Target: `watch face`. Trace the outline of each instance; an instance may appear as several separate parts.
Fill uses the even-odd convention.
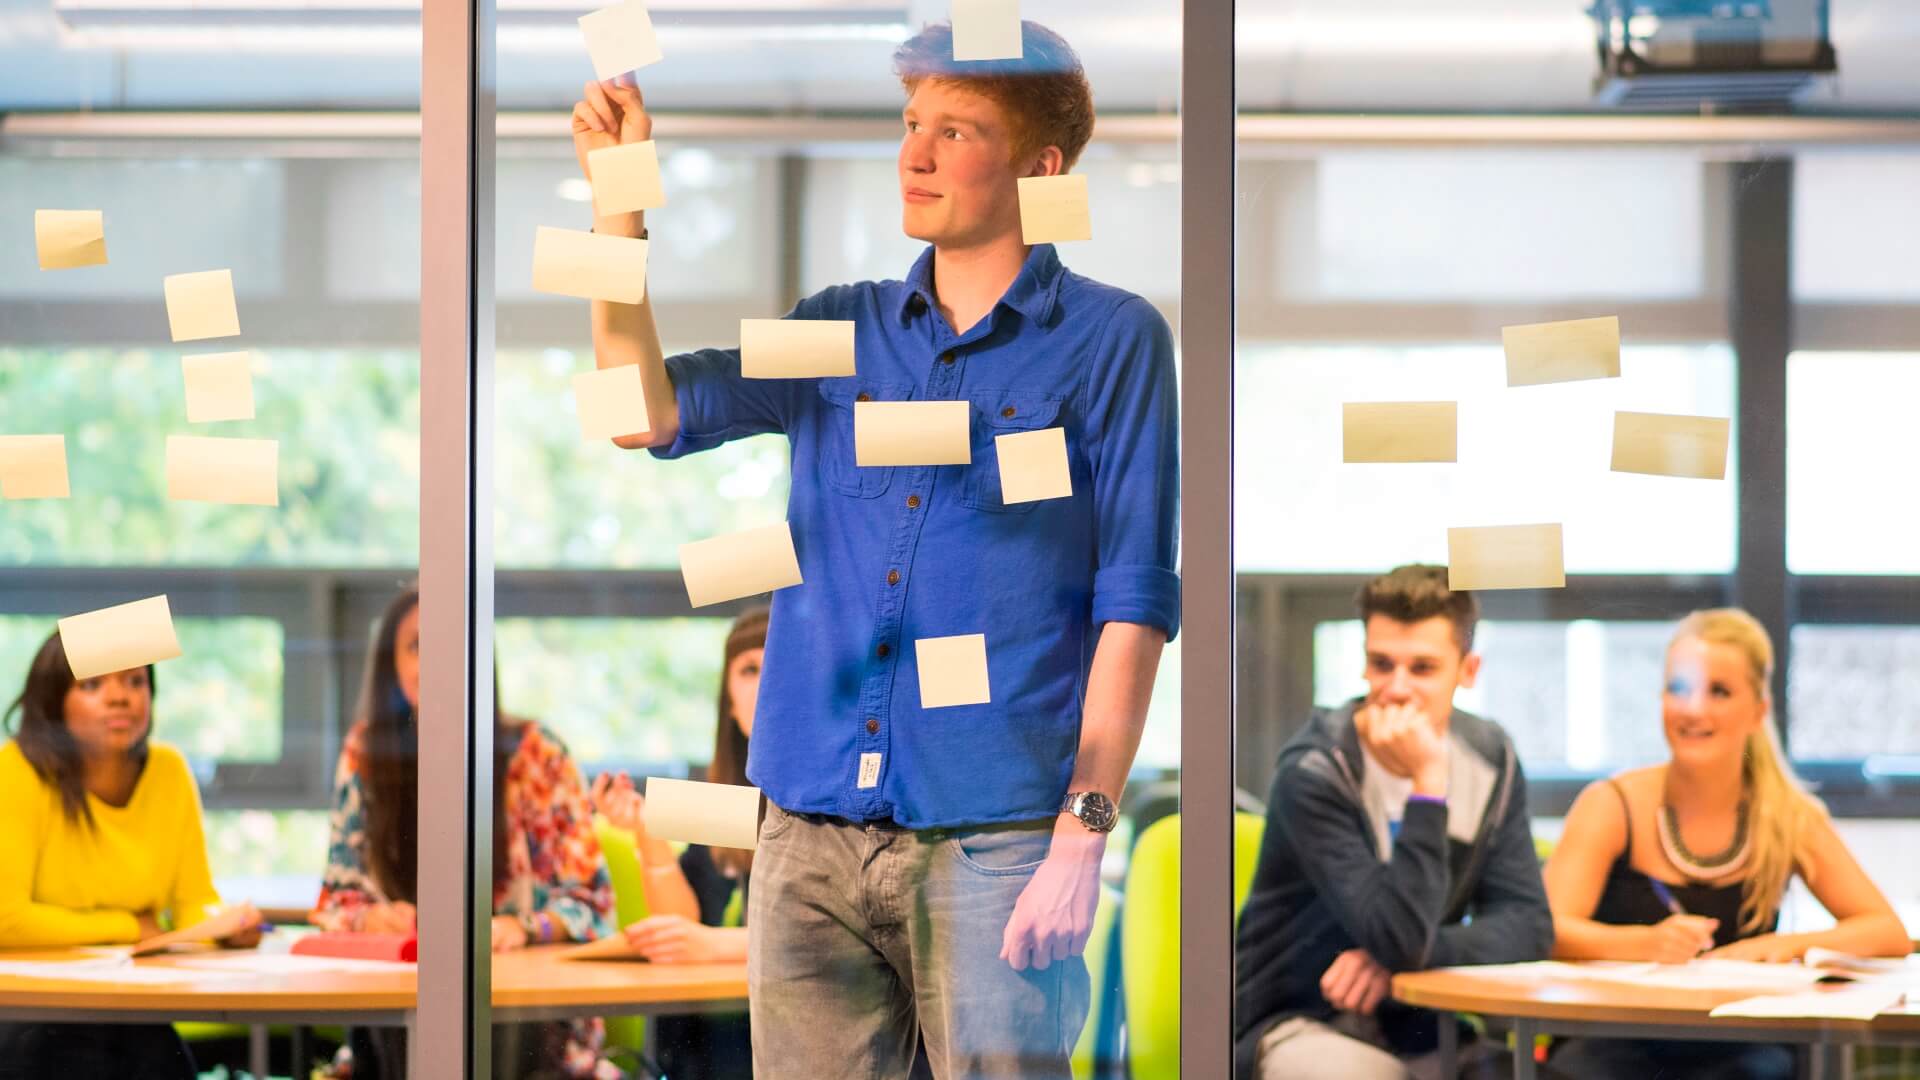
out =
[[[1102,832],[1110,830],[1117,820],[1117,809],[1111,800],[1099,793],[1087,793],[1080,796],[1076,816],[1091,829]]]

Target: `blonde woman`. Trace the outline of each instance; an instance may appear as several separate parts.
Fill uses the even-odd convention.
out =
[[[1772,962],[1794,961],[1815,945],[1861,955],[1905,956],[1911,942],[1891,906],[1844,845],[1820,802],[1805,790],[1784,759],[1771,713],[1772,646],[1764,628],[1744,610],[1720,609],[1693,613],[1680,623],[1668,647],[1662,715],[1670,760],[1592,784],[1577,798],[1544,876],[1557,934],[1554,955],[1560,959],[1683,962],[1699,955]],[[1617,1040],[1576,1040],[1559,1048],[1552,1061],[1571,1075],[1627,1075],[1635,1069],[1680,1068],[1684,1076],[1791,1076],[1794,1058],[1786,1047]],[[1803,934],[1776,933],[1782,896],[1797,873],[1837,921],[1831,929]]]

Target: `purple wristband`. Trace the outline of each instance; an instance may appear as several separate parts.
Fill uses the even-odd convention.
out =
[[[1433,805],[1446,806],[1446,797],[1413,793],[1408,796],[1408,803],[1419,802]]]

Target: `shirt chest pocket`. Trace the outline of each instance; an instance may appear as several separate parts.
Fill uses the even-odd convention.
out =
[[[879,383],[854,377],[821,381],[817,386],[824,405],[819,448],[821,474],[832,489],[848,497],[875,498],[887,490],[894,470],[890,467],[859,467],[856,463],[854,432],[855,403],[870,401],[892,402],[910,400],[914,389],[910,384]]]
[[[972,462],[968,467],[963,499],[968,507],[982,511],[1017,514],[1031,513],[1037,502],[1007,504],[1003,499],[1001,471],[995,438],[1057,426],[1062,402],[1060,396],[1030,391],[983,389],[974,390],[969,396],[974,412]]]

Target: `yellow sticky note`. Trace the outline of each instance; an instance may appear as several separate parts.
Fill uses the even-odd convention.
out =
[[[789,523],[783,521],[774,525],[751,529],[681,545],[679,549],[680,563],[691,606],[696,608],[803,584]]]
[[[583,439],[591,443],[650,431],[646,400],[640,369],[636,363],[574,375],[573,386]]]
[[[742,375],[747,378],[794,378],[851,376],[855,374],[855,321],[846,320],[742,319],[740,328]]]
[[[537,291],[636,305],[644,301],[648,240],[542,226],[537,229],[534,254],[533,285]]]
[[[915,643],[921,705],[924,709],[991,703],[985,634],[972,634],[946,637],[917,639]]]
[[[224,353],[189,355],[182,357],[187,416],[190,423],[253,419],[255,415],[250,352],[240,351]]]
[[[252,505],[278,506],[279,502],[277,479],[277,440],[170,436],[166,440],[166,474],[168,499]]]
[[[857,466],[901,466],[967,464],[971,462],[970,424],[972,407],[967,401],[939,401],[931,402],[855,402],[855,449]]]
[[[1457,528],[1448,529],[1448,589],[1455,590],[1562,588],[1565,584],[1562,525],[1550,524]]]
[[[240,331],[231,270],[218,270],[165,276],[163,286],[172,339],[175,343],[238,335]]]
[[[1344,403],[1343,408],[1343,463],[1412,463],[1455,462],[1457,457],[1457,402],[1384,402]]]
[[[1091,229],[1087,181],[1085,174],[1065,174],[1045,177],[1024,177],[1017,180],[1024,244],[1056,243],[1091,239]]]
[[[38,263],[41,270],[67,269],[107,264],[108,260],[104,235],[104,214],[98,210],[43,210],[36,210],[34,220]]]
[[[1629,412],[1616,412],[1611,465],[1611,471],[1690,478],[1719,480],[1725,477],[1730,437],[1730,420],[1726,418]]]
[[[598,80],[609,80],[659,61],[662,55],[647,8],[637,0],[628,0],[589,13],[577,20],[582,31]]]
[[[69,481],[63,435],[0,435],[0,497],[9,500],[69,497]]]
[[[650,776],[645,783],[643,817],[647,833],[666,841],[751,850],[756,847],[760,816],[761,792],[757,787],[692,781]]]
[[[592,150],[588,155],[588,166],[596,215],[604,216],[658,208],[666,204],[655,142],[649,140]]]
[[[1023,48],[1019,4],[1018,0],[952,0],[951,16],[953,47],[953,58],[957,61],[968,61],[1022,58]]]
[[[1072,488],[1064,428],[1057,427],[1028,432],[996,436],[995,443],[1004,503],[1011,504],[1070,497]]]
[[[162,595],[59,619],[57,632],[76,681],[142,667],[181,655],[166,596]]]
[[[1620,377],[1620,330],[1617,316],[1503,327],[1508,387]]]

